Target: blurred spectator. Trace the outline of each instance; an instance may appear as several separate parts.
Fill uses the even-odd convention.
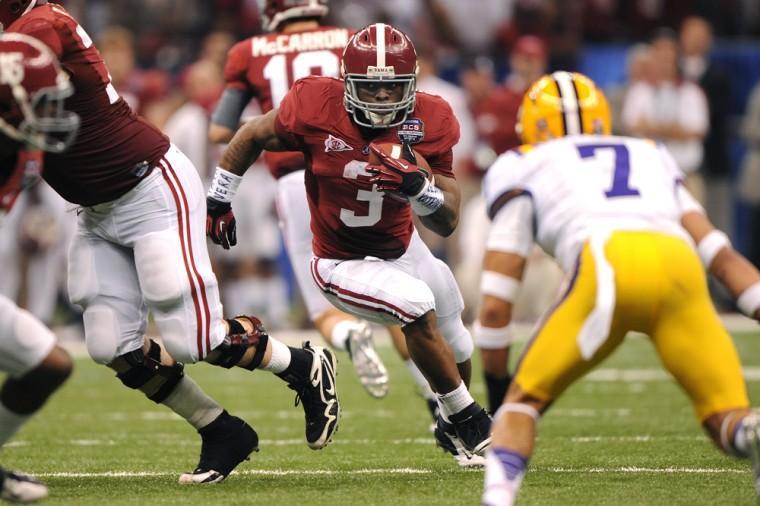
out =
[[[202,179],[206,180],[211,170],[207,132],[210,115],[217,101],[221,95],[224,83],[220,70],[216,63],[210,60],[201,60],[191,65],[186,71],[182,80],[183,95],[185,100],[168,119],[163,130],[190,160],[199,171]]]
[[[67,202],[45,183],[41,182],[20,195],[15,205],[5,218],[0,229],[0,263],[3,267],[0,279],[0,293],[15,301],[45,323],[50,324],[53,319],[58,296],[65,282],[66,260],[69,245],[76,227],[76,213],[67,212]]]
[[[678,164],[687,176],[686,185],[700,202],[705,202],[704,182],[698,171],[702,163],[703,153],[702,143],[709,126],[707,101],[700,88],[692,82],[682,79],[678,64],[679,51],[675,39],[669,32],[660,34],[652,43],[653,53],[655,61],[655,76],[656,82],[654,87],[643,80],[631,86],[624,100],[623,111],[623,124],[628,134],[636,136],[650,138],[664,143]]]
[[[747,145],[747,153],[742,164],[738,188],[739,196],[751,209],[751,216],[747,230],[749,235],[748,240],[747,256],[756,266],[760,267],[760,82],[753,88],[742,124],[741,133]]]
[[[496,42],[499,29],[510,22],[513,6],[513,0],[429,0],[433,14],[437,15],[439,27],[446,26],[447,30],[451,30],[449,42],[453,42],[458,49],[466,54],[482,54],[491,55],[493,49]]]
[[[236,41],[234,37],[231,33],[222,31],[217,31],[209,34],[204,39],[199,59],[209,61],[215,64],[219,70],[220,74],[223,71],[229,49],[233,46]]]
[[[474,148],[476,135],[474,127],[472,115],[468,107],[467,96],[462,88],[442,79],[437,75],[435,57],[423,46],[419,46],[418,51],[418,59],[419,71],[417,79],[417,90],[439,96],[448,102],[460,125],[460,141],[454,148],[454,157],[453,166],[455,173],[460,174],[464,167],[471,157]]]
[[[623,123],[623,106],[625,98],[631,88],[640,83],[650,87],[656,85],[656,73],[654,57],[652,49],[650,45],[641,43],[634,46],[629,50],[626,58],[627,76],[626,82],[607,90],[607,96],[611,110],[613,133],[622,135],[626,133]]]
[[[729,74],[711,60],[709,55],[712,45],[712,30],[710,25],[705,19],[698,17],[689,17],[682,24],[680,34],[681,56],[681,67],[685,78],[697,83],[703,91],[707,99],[709,111],[709,130],[703,144],[704,156],[701,168],[709,190],[706,195],[706,205],[708,214],[715,225],[722,230],[730,231],[733,221],[731,199],[731,170],[728,146],[728,122],[732,88]]]
[[[169,87],[169,76],[160,70],[150,70],[144,71],[136,68],[136,59],[134,45],[134,34],[126,28],[119,26],[112,26],[102,32],[97,42],[97,46],[109,71],[111,81],[117,92],[121,95],[134,111],[141,113],[150,102],[166,95]]]

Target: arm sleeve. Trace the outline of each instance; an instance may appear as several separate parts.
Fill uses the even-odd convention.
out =
[[[254,96],[246,90],[233,87],[229,87],[224,90],[223,94],[212,115],[211,122],[235,131],[239,127],[242,114],[248,103]]]
[[[534,244],[533,215],[533,205],[532,198],[527,194],[523,194],[512,199],[499,210],[493,218],[486,245],[487,250],[516,254],[527,258]]]
[[[518,172],[517,165],[520,163],[522,155],[513,150],[501,155],[488,170],[482,182],[481,190],[484,200],[488,217],[492,220],[502,206],[511,199],[522,194],[530,194],[527,190],[521,187],[521,183],[514,178]]]

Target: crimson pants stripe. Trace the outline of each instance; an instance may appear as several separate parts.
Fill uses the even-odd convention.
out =
[[[333,294],[347,304],[362,308],[387,313],[409,324],[417,318],[412,315],[385,301],[345,289],[333,284],[325,282],[319,273],[317,266],[319,259],[311,261],[312,276],[315,280],[322,291]],[[345,297],[351,297],[384,307],[379,307],[348,299]]]
[[[186,274],[187,275],[196,316],[197,332],[197,347],[199,360],[204,357],[203,348],[203,325],[197,287],[190,266],[191,259],[188,253],[189,243],[186,245],[185,239],[186,225],[189,225],[189,213],[186,206],[183,208],[180,199],[180,194],[177,188],[178,183],[174,181],[170,175],[168,167],[171,166],[163,159],[162,174],[172,194],[177,210],[178,226],[178,230]],[[176,174],[172,171],[171,175],[176,178]]]

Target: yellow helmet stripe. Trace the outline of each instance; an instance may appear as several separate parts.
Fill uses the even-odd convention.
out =
[[[582,122],[580,114],[580,107],[576,87],[575,89],[572,76],[569,72],[560,71],[552,73],[552,77],[557,86],[561,105],[565,135],[582,134]]]

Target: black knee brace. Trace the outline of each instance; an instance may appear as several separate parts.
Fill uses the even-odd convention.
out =
[[[269,337],[260,320],[255,317],[239,316],[234,319],[226,319],[229,326],[229,331],[223,343],[212,351],[205,360],[209,363],[226,368],[231,368],[237,365],[247,350],[251,347],[256,347],[252,362],[244,367],[252,371],[260,365],[267,347]],[[237,318],[245,318],[253,325],[253,331],[247,332]]]
[[[129,368],[116,374],[120,381],[129,388],[141,390],[151,400],[157,403],[163,402],[174,389],[184,376],[184,364],[177,362],[171,366],[163,365],[160,360],[161,348],[159,344],[150,339],[150,348],[146,356],[141,349],[139,349],[121,356],[117,360],[122,359]]]

